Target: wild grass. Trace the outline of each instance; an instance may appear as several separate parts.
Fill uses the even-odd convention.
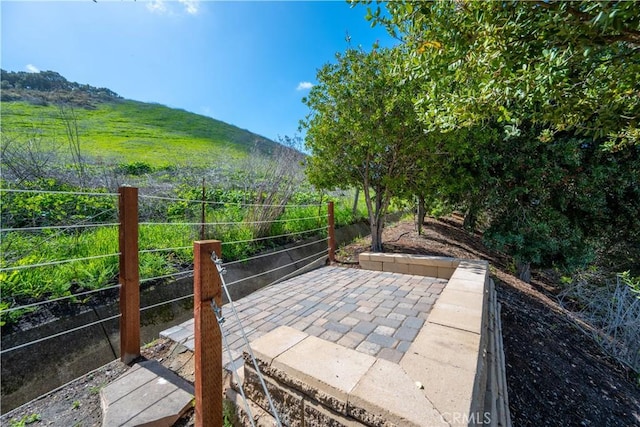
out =
[[[206,166],[245,158],[258,140],[266,153],[276,145],[260,136],[211,118],[155,104],[124,100],[112,103],[100,103],[93,109],[74,108],[73,112],[77,121],[83,155],[92,157],[96,162],[112,162],[117,163],[133,159],[147,163],[156,168],[185,165],[194,166]],[[65,121],[60,118],[59,107],[54,105],[40,106],[22,102],[3,102],[1,114],[3,132],[19,135],[36,133],[51,144],[58,145],[66,141]]]

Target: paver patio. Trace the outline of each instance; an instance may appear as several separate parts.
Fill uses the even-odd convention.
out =
[[[360,352],[396,363],[400,360],[423,325],[439,295],[446,285],[448,280],[430,277],[338,267],[324,267],[260,290],[235,302],[235,307],[250,342],[280,326],[289,326],[306,333]],[[224,326],[234,362],[241,358],[244,345],[239,324],[228,304],[223,307]],[[164,331],[160,335],[182,343],[190,350],[194,350],[193,323],[192,319],[179,325]],[[223,363],[226,367],[230,361],[226,350],[223,354]]]

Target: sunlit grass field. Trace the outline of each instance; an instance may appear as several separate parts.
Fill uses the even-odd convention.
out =
[[[245,158],[257,141],[261,141],[262,150],[267,152],[275,146],[273,142],[250,132],[208,117],[160,105],[127,100],[110,103],[100,103],[93,109],[76,108],[67,110],[67,115],[75,115],[82,154],[91,157],[94,161],[115,162],[141,161],[155,167],[172,165],[204,166],[226,161]],[[58,106],[50,105],[46,106],[34,105],[24,102],[2,102],[1,115],[2,132],[9,137],[14,136],[23,139],[29,136],[38,136],[46,143],[65,144],[67,140],[66,126]]]

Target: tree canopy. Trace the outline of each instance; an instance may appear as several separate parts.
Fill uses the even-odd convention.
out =
[[[422,131],[414,112],[409,85],[404,85],[393,77],[391,68],[393,51],[384,49],[374,50],[369,54],[354,48],[336,56],[337,63],[324,65],[317,73],[318,84],[312,88],[308,97],[303,101],[311,108],[311,112],[301,125],[307,129],[306,144],[314,155],[308,160],[308,175],[313,184],[327,188],[355,186],[363,188],[368,209],[372,232],[372,250],[380,252],[383,221],[392,196],[410,181],[416,153],[415,146],[422,137]]]
[[[372,241],[375,250],[382,249],[376,213],[385,209],[391,196],[441,201],[466,212],[466,224],[473,228],[481,216],[486,243],[514,256],[523,279],[528,277],[529,265],[577,267],[590,262],[596,253],[624,247],[622,259],[633,265],[640,252],[640,71],[640,9],[632,2],[415,2],[355,2],[368,4],[367,18],[375,25],[384,25],[400,42],[394,49],[365,52],[352,50],[338,56],[337,64],[328,64],[318,72],[319,83],[305,101],[312,112],[303,124],[308,129],[307,144],[312,153],[309,172],[315,184],[326,187],[357,185],[373,191]]]
[[[384,3],[386,14],[379,5],[367,14],[374,24],[382,24],[402,41],[406,54],[401,63],[403,76],[422,80],[423,89],[415,99],[422,122],[431,129],[452,129],[494,117],[510,126],[510,131],[517,134],[524,120],[542,124],[539,137],[549,140],[555,132],[572,130],[581,135],[602,139],[610,150],[640,144],[638,124],[640,117],[640,10],[636,2],[548,1],[534,1],[476,2],[472,1],[434,2],[393,1]]]

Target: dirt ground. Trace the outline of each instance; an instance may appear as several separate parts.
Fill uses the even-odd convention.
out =
[[[501,311],[510,410],[514,426],[619,426],[623,427],[640,426],[640,388],[637,375],[604,353],[592,338],[582,331],[589,325],[582,325],[554,299],[555,277],[547,272],[534,272],[531,285],[520,281],[509,272],[509,259],[485,248],[481,242],[481,236],[463,231],[460,218],[452,217],[444,220],[427,219],[422,235],[418,235],[411,221],[402,221],[386,228],[384,234],[384,251],[435,255],[489,260],[497,288]],[[101,417],[99,390],[129,368],[119,362],[115,362],[0,417],[0,425],[18,427],[20,421],[35,421],[32,426],[99,426]],[[164,340],[158,340],[142,350],[143,357],[158,360],[188,380],[193,382],[193,355],[182,348]],[[357,254],[367,250],[368,242],[363,239],[338,249],[337,257],[344,265],[357,268]],[[180,426],[194,425],[192,411],[179,421]]]

